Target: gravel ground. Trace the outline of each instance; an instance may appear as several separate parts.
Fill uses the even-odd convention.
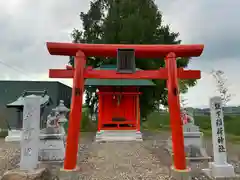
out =
[[[19,146],[17,143],[7,143],[3,140],[5,139],[0,138],[0,176],[7,170],[9,170],[15,168],[19,162],[20,153]]]
[[[116,180],[133,179],[143,180],[162,179],[169,179],[169,167],[171,163],[171,158],[168,153],[164,149],[169,133],[154,133],[144,132],[144,142],[125,142],[99,143],[93,142],[94,137],[93,133],[84,134],[80,140],[78,165],[81,169],[78,173],[79,179],[98,180],[106,180],[111,179]],[[19,145],[15,143],[5,143],[4,139],[0,139],[0,177],[5,170],[15,168],[17,163],[19,162]],[[236,172],[240,173],[240,145],[236,145],[229,143],[227,145],[229,162],[234,165]],[[191,163],[190,166],[195,168],[192,174],[195,177],[192,179],[207,179],[199,173],[200,168],[207,166],[203,163]],[[59,175],[62,180],[66,180],[70,178],[64,175],[59,172],[59,168],[62,167],[62,164],[52,164],[47,166],[51,168],[54,174]],[[207,151],[210,156],[212,155],[211,150],[212,149],[210,140],[206,140]]]

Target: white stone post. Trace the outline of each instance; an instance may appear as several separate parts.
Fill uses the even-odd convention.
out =
[[[221,97],[216,96],[210,99],[210,114],[211,118],[212,134],[212,140],[213,148],[214,162],[210,162],[209,165],[209,169],[203,169],[203,173],[204,171],[209,177],[214,179],[219,178],[231,178],[236,177],[236,175],[234,171],[234,167],[230,164],[227,163],[227,155],[226,144],[224,126],[224,122],[222,106],[222,102]]]
[[[219,165],[226,164],[227,162],[226,143],[225,138],[224,123],[222,106],[221,97],[214,97],[210,99],[210,110],[212,133],[213,152],[214,156],[214,162]]]
[[[23,118],[23,129],[21,135],[21,142],[20,140],[21,150],[20,169],[23,170],[29,170],[29,171],[33,170],[37,168],[38,162],[39,140],[40,128],[40,113],[41,97],[39,96],[31,95],[26,97],[25,97],[24,101]]]

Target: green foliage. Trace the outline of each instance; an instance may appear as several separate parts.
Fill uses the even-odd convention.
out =
[[[171,32],[169,25],[163,25],[162,15],[154,1],[155,0],[99,0],[95,0],[90,3],[90,8],[87,13],[81,12],[80,17],[83,27],[83,31],[76,29],[73,30],[72,35],[73,42],[78,43],[90,43],[119,44],[179,44],[182,42],[178,39],[179,33]],[[141,109],[141,116],[146,117],[151,112],[159,107],[159,104],[167,105],[167,97],[166,80],[154,80],[156,87],[142,87],[141,90],[143,94],[140,99]],[[158,69],[165,66],[163,57],[158,59],[136,59],[136,67],[142,69]],[[103,64],[115,64],[117,59],[111,58],[88,57],[87,65],[91,65],[95,68]],[[92,87],[86,89],[86,102],[92,113],[94,104],[97,102],[97,96],[94,96],[96,89]],[[196,80],[185,80],[180,82],[180,91],[183,93],[187,92],[188,88],[196,84]],[[186,67],[190,60],[186,58],[181,58],[177,60],[177,67]],[[73,57],[70,57],[70,64],[74,65]]]
[[[8,130],[6,129],[0,129],[0,138],[5,138],[8,134]]]
[[[144,122],[143,124],[143,128],[151,130],[160,130],[169,129],[170,127],[169,115],[167,114],[161,114],[157,112],[152,112],[148,117],[148,121]],[[224,117],[224,124],[226,133],[232,135],[236,136],[240,136],[240,129],[239,131],[240,124],[240,120],[239,122],[240,116],[230,116],[228,115]],[[210,117],[208,116],[194,116],[195,124],[200,127],[201,130],[205,132],[207,132],[211,131],[211,124]]]
[[[91,121],[93,120],[89,119],[89,110],[84,108],[83,109],[82,115],[81,126],[81,130],[79,131],[84,132],[95,132],[97,128],[97,124]],[[68,123],[65,124],[65,130],[67,134],[68,127]]]

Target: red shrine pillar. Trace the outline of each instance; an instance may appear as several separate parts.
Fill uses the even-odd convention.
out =
[[[137,131],[140,131],[140,125],[141,127],[140,120],[140,106],[139,95],[136,96],[137,101],[136,105],[137,115]]]
[[[86,58],[85,54],[81,51],[77,51],[74,61],[74,70],[73,85],[72,92],[71,107],[69,124],[68,131],[65,156],[64,167],[65,170],[74,170],[76,167],[77,162],[78,146],[80,129],[80,125],[82,117],[82,103],[84,88],[84,70],[86,62]]]
[[[168,92],[168,101],[170,117],[171,128],[172,130],[172,144],[173,150],[174,168],[177,170],[186,170],[186,163],[184,145],[183,131],[182,127],[182,123],[180,115],[180,111],[179,92],[178,84],[177,71],[176,57],[175,53],[170,52],[167,56],[165,60],[167,71],[168,69],[168,78],[167,82]]]
[[[102,124],[101,118],[102,114],[101,116],[102,112],[102,100],[103,96],[100,92],[98,95],[98,123],[97,121],[98,125],[98,132],[100,132],[102,126],[101,122]]]

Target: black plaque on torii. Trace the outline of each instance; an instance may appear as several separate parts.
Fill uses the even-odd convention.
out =
[[[135,50],[133,49],[118,49],[117,52],[117,72],[122,73],[134,73],[136,71],[135,58]]]

